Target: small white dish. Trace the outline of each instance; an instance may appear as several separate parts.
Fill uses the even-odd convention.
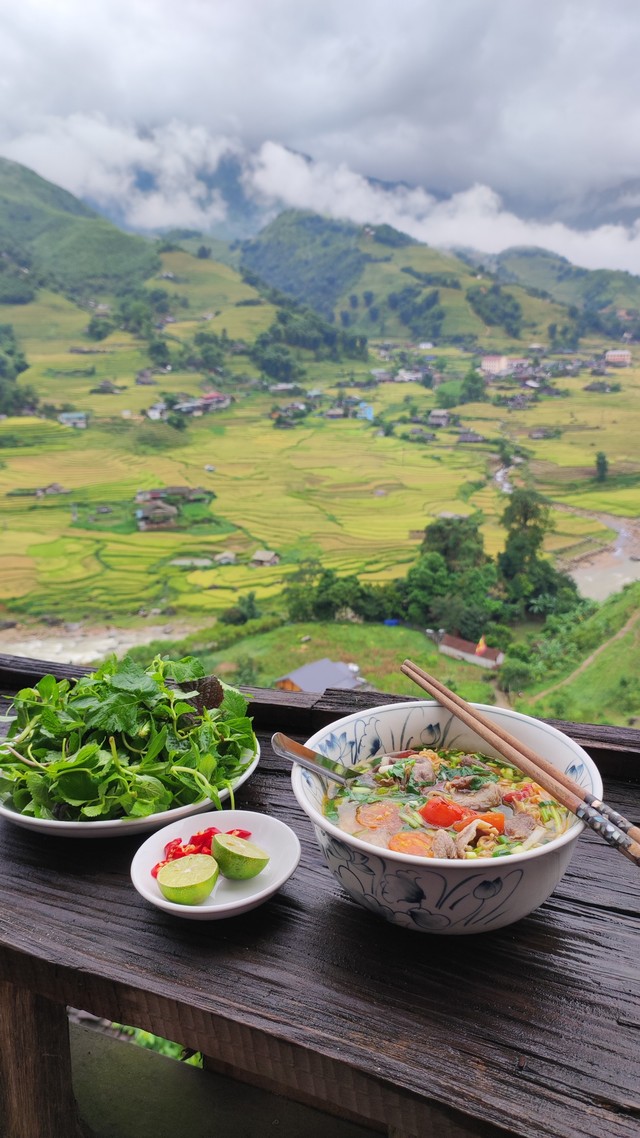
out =
[[[170,914],[193,920],[218,920],[242,914],[260,905],[271,897],[291,876],[299,863],[301,852],[299,840],[293,830],[280,820],[269,815],[245,810],[224,810],[209,812],[193,816],[187,821],[177,821],[152,834],[140,847],[133,859],[131,867],[131,879],[138,893],[147,901]],[[166,844],[177,837],[186,843],[192,834],[214,825],[223,832],[237,828],[249,831],[253,842],[270,855],[269,863],[257,877],[243,881],[229,880],[220,875],[211,895],[197,906],[173,903],[165,899],[151,873],[152,868],[163,858]]]
[[[123,837],[156,829],[168,823],[182,819],[195,814],[212,804],[210,800],[201,800],[197,802],[139,818],[129,818],[89,821],[71,821],[43,819],[23,815],[5,805],[0,804],[0,816],[18,826],[42,833],[64,837],[87,838]],[[255,756],[249,766],[233,783],[234,791],[247,781],[258,765],[260,757],[260,746],[256,739],[256,749]],[[225,788],[219,791],[222,802],[229,798],[229,791]]]

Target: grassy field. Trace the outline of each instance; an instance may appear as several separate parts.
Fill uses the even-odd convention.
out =
[[[516,708],[527,713],[585,722],[638,724],[640,720],[640,584],[636,582],[604,602],[597,612],[586,620],[574,637],[569,639],[562,657],[554,669],[550,668],[544,679],[514,701]]]
[[[261,686],[273,686],[277,679],[312,661],[325,658],[358,665],[362,679],[376,690],[415,697],[419,689],[399,671],[399,662],[408,657],[439,677],[468,699],[493,705],[495,676],[487,670],[440,655],[432,641],[421,632],[407,628],[345,622],[286,625],[261,634],[250,635],[226,648],[215,649],[216,628],[211,628],[206,635],[196,633],[175,645],[159,642],[143,649],[147,654],[157,648],[175,657],[180,654],[193,653],[199,657],[207,670],[222,675],[229,683],[246,681],[237,680],[239,666],[246,668],[248,661],[255,675],[251,682]],[[143,650],[137,648],[133,654],[139,656]]]

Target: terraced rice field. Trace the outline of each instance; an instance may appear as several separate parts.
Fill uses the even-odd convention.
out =
[[[87,431],[75,431],[45,419],[0,420],[0,601],[10,610],[77,616],[134,613],[141,607],[170,605],[185,613],[214,615],[249,590],[261,601],[276,596],[303,559],[314,558],[341,574],[355,573],[375,583],[403,575],[416,555],[422,530],[439,513],[483,512],[486,549],[495,555],[505,540],[499,519],[506,502],[494,481],[496,441],[503,438],[524,447],[529,458],[513,478],[540,488],[554,500],[597,512],[636,517],[640,508],[640,465],[634,444],[640,430],[640,368],[615,373],[624,390],[610,395],[583,392],[589,376],[558,382],[571,393],[564,399],[544,398],[526,411],[511,411],[484,402],[456,409],[464,426],[477,430],[488,442],[461,446],[453,429],[439,431],[433,442],[420,446],[402,437],[411,427],[400,420],[435,407],[436,394],[417,384],[384,384],[360,395],[384,421],[395,424],[395,434],[383,437],[375,425],[359,419],[326,420],[322,414],[339,392],[338,381],[366,376],[379,361],[317,361],[299,354],[306,369],[305,387],[323,390],[322,408],[291,430],[275,430],[268,415],[279,396],[238,382],[231,408],[191,422],[184,433],[143,418],[143,411],[165,391],[199,393],[202,379],[194,373],[177,371],[156,376],[156,387],[135,385],[135,372],[149,364],[145,343],[120,330],[93,346],[84,333],[89,314],[55,294],[42,291],[34,304],[4,307],[2,319],[13,323],[31,366],[24,378],[36,386],[44,402],[68,401],[91,416]],[[233,269],[181,252],[163,255],[162,274],[147,283],[184,297],[188,303],[168,330],[178,340],[200,328],[214,329],[249,342],[273,321],[274,309],[267,304],[244,305],[257,296]],[[201,486],[214,493],[205,525],[157,532],[137,532],[134,513],[136,491],[165,485]],[[562,558],[603,547],[612,534],[598,519],[558,512],[556,530],[547,538],[547,552]],[[227,548],[236,554],[237,564],[196,570],[170,564],[177,556],[210,557]],[[471,358],[452,346],[437,350],[447,362],[446,375],[464,376]],[[249,561],[258,548],[275,549],[281,560],[275,567],[255,569]],[[594,482],[596,451],[606,451],[611,475],[605,485]],[[39,497],[13,494],[59,482],[66,493]],[[541,322],[550,303],[523,297],[531,318]],[[100,395],[90,390],[107,377],[125,389],[116,395]],[[448,258],[432,251],[421,271],[445,271]],[[541,426],[561,428],[558,439],[532,440],[530,430]],[[234,360],[237,376],[256,375],[246,355]],[[380,289],[388,264],[371,264],[371,283]],[[507,347],[495,329],[486,334],[486,346]],[[77,346],[94,349],[94,355],[70,351]]]

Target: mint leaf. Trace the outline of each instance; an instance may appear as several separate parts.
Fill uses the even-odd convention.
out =
[[[88,727],[102,730],[110,734],[121,732],[132,734],[137,730],[139,719],[139,713],[138,702],[133,694],[116,692],[105,698],[101,703],[85,712],[85,721]]]
[[[166,662],[166,675],[177,683],[182,684],[189,681],[201,678],[205,675],[205,670],[201,662],[192,657],[186,657],[178,661],[170,661]]]
[[[119,690],[133,692],[142,695],[157,695],[161,690],[156,680],[139,665],[128,657],[119,663],[117,670],[110,678],[110,686]]]

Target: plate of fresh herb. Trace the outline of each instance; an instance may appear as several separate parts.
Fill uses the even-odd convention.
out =
[[[98,669],[72,683],[47,674],[32,688],[24,688],[14,696],[8,734],[0,742],[0,816],[18,825],[38,831],[76,837],[108,837],[152,830],[211,805],[218,809],[251,774],[258,764],[260,752],[243,694],[213,676],[206,676],[201,662],[190,656],[174,662],[157,655],[146,668],[129,657],[119,660],[111,656]]]

